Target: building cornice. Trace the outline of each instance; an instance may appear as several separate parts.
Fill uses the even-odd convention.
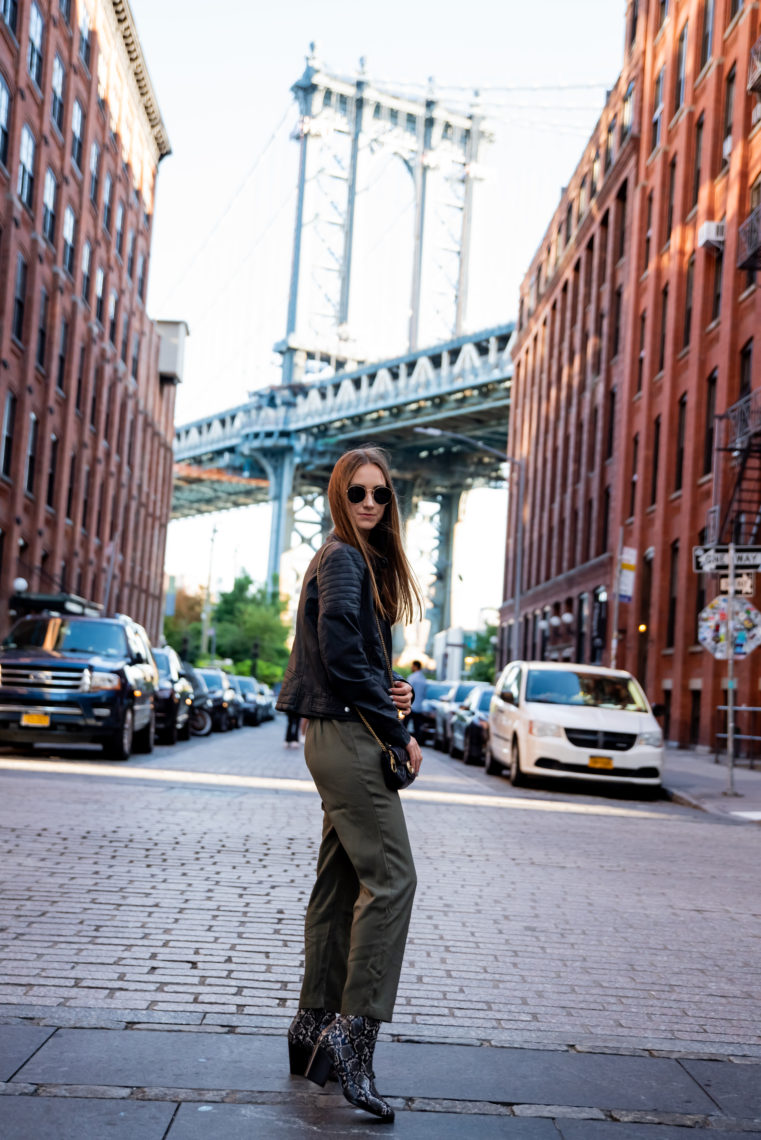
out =
[[[111,4],[130,63],[131,69],[153,137],[157,149],[159,161],[171,153],[171,147],[165,125],[162,118],[141,46],[134,18],[128,0],[110,0]]]

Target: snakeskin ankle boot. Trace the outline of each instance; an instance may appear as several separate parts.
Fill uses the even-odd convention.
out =
[[[303,1076],[313,1052],[320,1033],[333,1021],[335,1014],[323,1009],[302,1009],[298,1010],[288,1030],[288,1044],[290,1067],[291,1074]]]
[[[372,1060],[380,1023],[377,1019],[351,1015],[339,1015],[320,1034],[311,1060],[305,1074],[307,1078],[320,1085],[324,1086],[332,1067],[340,1083],[344,1097],[353,1105],[370,1113],[389,1123],[394,1120],[394,1112],[390,1105],[382,1098],[376,1089],[372,1072]]]

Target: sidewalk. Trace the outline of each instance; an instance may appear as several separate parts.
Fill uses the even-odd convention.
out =
[[[726,795],[729,784],[729,772],[725,756],[720,755],[719,764],[715,762],[714,754],[668,749],[665,755],[665,766],[663,780],[664,791],[669,799],[710,813],[732,817],[739,821],[761,823],[761,757],[755,760],[755,768],[751,769],[747,759],[734,763],[734,786],[737,796]]]
[[[70,1029],[23,1025],[2,1025],[0,1033],[0,1127],[4,1140],[167,1140],[247,1140],[258,1137],[297,1140],[309,1136],[378,1136],[378,1121],[348,1105],[329,1083],[325,1091],[288,1073],[285,1037],[254,1032],[249,1035],[178,1032],[165,1029]],[[380,1041],[376,1055],[378,1084],[398,1113],[392,1134],[410,1140],[491,1140],[500,1136],[527,1140],[670,1140],[708,1138],[731,1140],[761,1135],[761,1064],[760,1060],[593,1052],[570,1049],[528,1049]]]

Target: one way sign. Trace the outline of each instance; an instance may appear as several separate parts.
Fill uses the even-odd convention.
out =
[[[726,572],[729,568],[729,547],[725,545],[708,547],[700,546],[693,547],[693,568],[695,572]],[[734,563],[736,571],[747,570],[761,570],[761,546],[735,546],[734,551]]]

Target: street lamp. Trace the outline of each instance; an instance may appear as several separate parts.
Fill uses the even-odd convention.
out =
[[[517,644],[518,652],[516,656],[520,656],[520,620],[523,534],[523,509],[525,474],[525,463],[523,459],[508,456],[487,444],[462,434],[433,427],[418,426],[413,429],[417,433],[435,437],[446,437],[462,441],[498,458],[503,462],[518,470],[518,507],[516,532],[514,607],[514,620],[517,633]]]

